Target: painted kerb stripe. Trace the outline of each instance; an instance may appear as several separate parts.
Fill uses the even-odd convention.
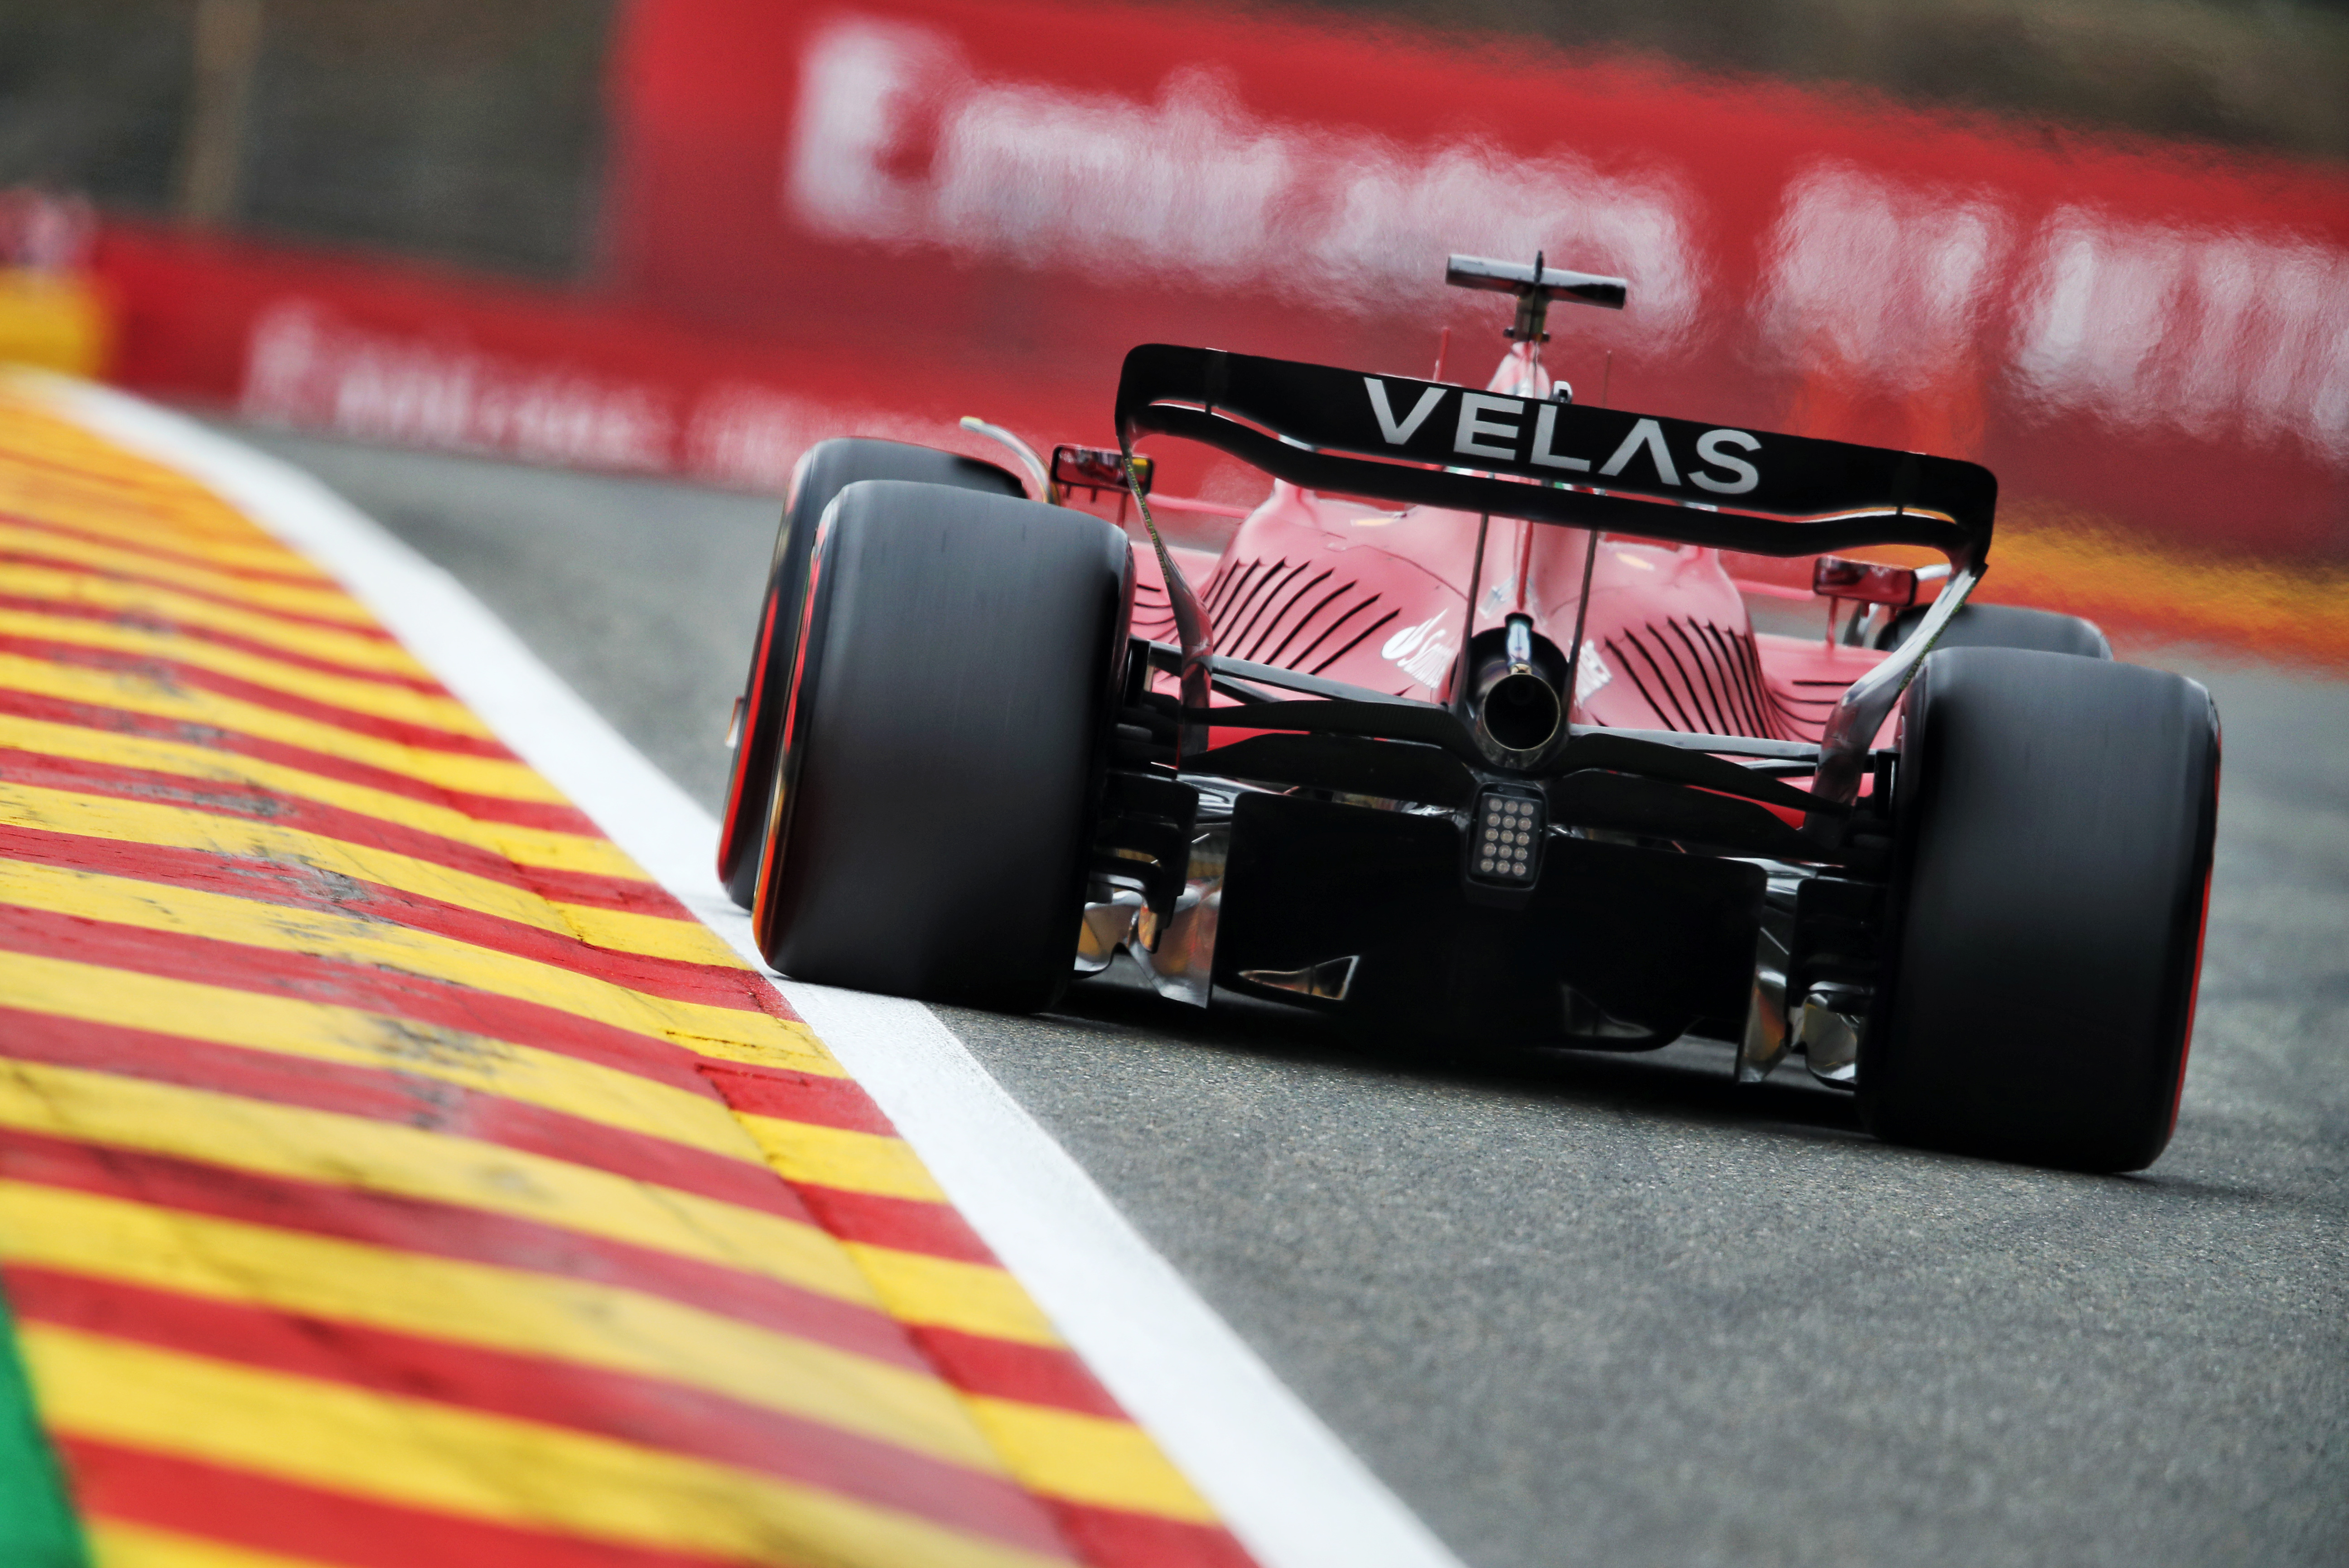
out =
[[[368,611],[205,485],[61,415],[86,394],[16,387],[0,392],[0,1264],[39,1429],[16,1400],[21,1454],[0,1435],[13,1561],[80,1563],[84,1524],[103,1564],[414,1561],[577,1563],[1241,1565],[1249,1555],[956,1211],[918,1157],[774,989],[382,632]],[[58,1505],[57,1462],[81,1518]]]
[[[904,1132],[953,1204],[926,1210],[957,1217],[1016,1276],[1080,1355],[923,1325],[912,1336],[965,1389],[995,1383],[1094,1413],[1133,1412],[1266,1568],[1459,1568],[1458,1563],[1134,1231],[1086,1175],[993,1079],[933,1012],[916,1003],[788,983],[780,988],[855,1075],[854,1102],[887,1114],[875,1128],[827,1092],[839,1079],[802,1075],[797,1114],[823,1124]],[[716,824],[459,585],[308,476],[150,405],[88,385],[43,381],[44,397],[87,428],[191,476],[343,582],[400,641],[353,632],[336,651],[345,663],[405,677],[429,669],[567,799],[549,805],[427,788],[408,776],[294,746],[217,731],[185,765],[149,762],[196,777],[223,751],[237,764],[312,782],[289,792],[365,810],[372,799],[429,813],[458,804],[516,865],[556,866],[566,846],[625,855],[756,965],[748,920],[716,886],[710,861]],[[91,722],[72,705],[39,698],[12,706],[0,691],[0,723],[66,727]],[[166,720],[121,713],[102,722],[124,740],[168,749],[181,736]],[[271,1496],[257,1480],[238,1494],[217,1473],[195,1480],[205,1509],[234,1495]],[[804,1186],[809,1208],[891,1200]],[[196,1476],[185,1462],[140,1459],[139,1475]],[[184,601],[183,619],[231,614],[206,600]],[[249,529],[210,535],[249,553]],[[728,1099],[764,1112],[738,1084]],[[129,1473],[114,1454],[109,1474]]]

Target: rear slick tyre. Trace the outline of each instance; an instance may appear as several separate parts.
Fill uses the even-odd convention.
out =
[[[776,803],[752,919],[761,953],[782,973],[823,983],[1021,1012],[1050,1006],[1072,975],[1090,846],[1130,618],[1133,579],[1131,545],[1121,528],[1079,511],[926,485],[865,482],[843,490],[822,522],[811,566],[805,639],[789,697]]]
[[[904,481],[1017,497],[1025,493],[1018,479],[994,464],[925,447],[878,440],[834,439],[811,448],[795,468],[771,559],[728,776],[728,794],[720,818],[718,870],[730,898],[745,909],[751,906],[770,801],[768,794],[781,738],[783,698],[796,646],[810,554],[818,522],[835,495],[850,483],[869,480]]]
[[[1893,1141],[2086,1170],[2127,1171],[2150,1165],[2169,1140],[2185,1073],[2215,833],[2220,762],[2218,714],[2202,686],[2169,673],[2056,653],[1961,648],[1930,655],[1908,696],[1896,779],[1896,858],[1891,895],[1890,967],[1862,1046],[1858,1100],[1869,1129]]]

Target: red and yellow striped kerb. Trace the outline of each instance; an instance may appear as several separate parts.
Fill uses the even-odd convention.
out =
[[[332,581],[192,480],[104,441],[21,387],[0,390],[0,1271],[17,1360],[0,1370],[1,1555],[12,1567],[93,1563],[110,1568],[688,1568],[713,1563],[877,1568],[1246,1564],[1245,1552],[983,1246],[871,1101],[771,988],[502,743]]]

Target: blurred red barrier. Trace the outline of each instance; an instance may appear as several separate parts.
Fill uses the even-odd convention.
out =
[[[2084,517],[2168,551],[2230,551],[2308,564],[2349,559],[2349,178],[2335,171],[1930,117],[1878,102],[1568,57],[1526,43],[1474,54],[1417,36],[1176,10],[889,0],[843,12],[747,0],[635,0],[614,49],[607,265],[595,287],[571,294],[114,225],[97,262],[129,309],[119,375],[131,384],[351,434],[776,487],[808,441],[839,427],[943,441],[965,411],[1016,424],[1036,441],[1106,441],[1109,391],[1124,348],[1157,337],[1424,374],[1448,326],[1454,378],[1481,380],[1498,354],[1505,306],[1440,286],[1447,251],[1522,255],[1630,277],[1626,312],[1557,311],[1550,363],[1588,400],[1977,457],[2001,473],[2008,518]],[[1245,483],[1170,451],[1163,484],[1245,500]]]
[[[2008,494],[2093,507],[2169,541],[2312,557],[2349,553],[2349,181],[2337,171],[1932,118],[1880,102],[1686,77],[1516,42],[1475,55],[1413,35],[1156,8],[881,0],[848,11],[738,0],[638,0],[616,59],[617,177],[607,214],[616,287],[668,316],[856,354],[881,346],[951,378],[1106,388],[1125,346],[1157,337],[1423,372],[1443,324],[1456,326],[1454,372],[1481,380],[1497,349],[1498,307],[1440,286],[1447,251],[1533,257],[1631,278],[1627,312],[1559,312],[1552,362],[1585,393],[1713,420],[1974,455],[2002,472]]]
[[[378,441],[488,453],[558,465],[678,473],[729,486],[781,492],[799,452],[827,434],[887,435],[1000,458],[1001,451],[956,427],[960,413],[976,410],[1025,428],[1052,430],[1067,417],[1009,387],[967,409],[954,389],[900,374],[896,362],[738,341],[673,323],[608,299],[503,286],[440,270],[187,234],[119,221],[107,225],[96,252],[96,270],[129,305],[116,379],[174,400],[230,408],[252,420]]]

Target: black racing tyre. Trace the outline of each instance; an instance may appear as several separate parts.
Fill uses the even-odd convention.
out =
[[[2000,648],[2038,650],[2109,660],[2114,657],[2106,635],[2094,623],[2078,617],[2014,606],[1968,603],[1961,607],[1935,646],[1936,650],[1961,648]],[[1922,620],[1930,606],[1919,605],[1899,611],[1877,636],[1876,647],[1889,649],[1902,645]]]
[[[720,820],[718,870],[730,896],[745,909],[751,906],[781,722],[782,697],[796,644],[809,554],[818,520],[833,497],[846,485],[864,480],[895,480],[950,486],[965,490],[1021,497],[1024,488],[1009,472],[990,463],[928,448],[879,440],[834,439],[812,447],[796,465],[777,535],[729,771],[728,794]]]
[[[823,983],[1013,1011],[1038,1011],[1055,1001],[1073,971],[1088,858],[1132,609],[1132,546],[1115,524],[1074,510],[928,485],[865,482],[843,490],[821,523],[811,567],[804,651],[788,694],[788,737],[752,920],[762,954],[783,973]]]
[[[1930,654],[1908,696],[1896,775],[1894,864],[1884,981],[1863,1040],[1858,1078],[1861,1111],[1872,1131],[1890,1140],[2087,1170],[2127,1171],[2151,1164],[2168,1141],[2185,1075],[2216,826],[2220,749],[2218,717],[2207,690],[2189,679],[2137,667],[2029,650],[1958,649]]]

